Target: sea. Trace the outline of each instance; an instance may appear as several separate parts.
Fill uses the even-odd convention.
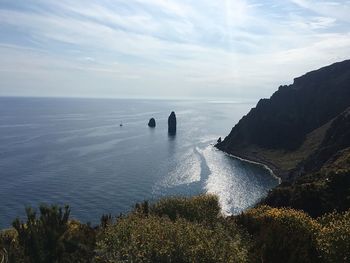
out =
[[[237,214],[252,206],[267,194],[268,190],[278,185],[278,179],[264,166],[240,160],[219,151],[214,146],[218,138],[228,135],[232,127],[255,105],[251,102],[242,101],[186,100],[116,99],[56,98],[27,98],[1,97],[0,102],[0,229],[10,227],[13,220],[17,217],[25,220],[25,207],[37,208],[41,204],[69,205],[71,209],[71,217],[92,224],[98,224],[102,214],[118,215],[130,211],[136,203],[146,200],[153,202],[164,196],[190,196],[208,193],[217,194],[224,215]],[[168,135],[167,121],[171,111],[175,111],[177,118],[177,131],[175,135]],[[150,128],[147,124],[151,117],[156,119],[156,128]]]

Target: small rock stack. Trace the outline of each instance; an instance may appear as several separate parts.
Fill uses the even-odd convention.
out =
[[[156,127],[156,122],[154,118],[151,118],[148,123],[148,126],[153,128]]]

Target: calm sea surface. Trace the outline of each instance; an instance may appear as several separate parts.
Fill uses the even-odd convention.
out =
[[[29,205],[36,207],[41,203],[69,204],[72,209],[72,216],[86,222],[98,223],[100,216],[104,213],[118,214],[129,211],[135,202],[146,200],[155,200],[162,196],[175,195],[196,195],[202,193],[216,193],[219,197],[222,208],[225,213],[237,213],[252,205],[279,182],[263,167],[234,159],[217,150],[212,146],[219,136],[225,136],[239,119],[248,112],[253,105],[248,103],[218,102],[139,100],[12,98],[0,98],[0,228],[9,227],[14,217],[24,217],[24,208]],[[171,111],[177,112],[178,128],[176,136],[167,136],[167,118]],[[157,127],[153,130],[146,125],[150,117],[156,118]]]

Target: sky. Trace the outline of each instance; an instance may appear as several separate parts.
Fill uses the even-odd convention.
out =
[[[108,0],[0,0],[0,96],[40,96],[170,98],[223,98],[229,100],[252,100],[270,96],[280,85],[291,84],[294,78],[307,72],[335,62],[350,59],[350,1],[295,0]]]

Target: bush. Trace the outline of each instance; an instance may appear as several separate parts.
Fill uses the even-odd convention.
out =
[[[326,215],[322,217],[318,220],[322,226],[321,230],[318,234],[317,238],[319,250],[322,257],[326,262],[350,262],[350,209],[348,211],[342,214],[333,213]]]
[[[72,221],[68,221],[70,210],[68,206],[63,209],[57,206],[48,206],[42,205],[40,208],[40,215],[37,219],[36,212],[30,208],[26,208],[27,216],[26,224],[17,219],[13,222],[13,226],[16,230],[18,234],[18,244],[23,249],[24,253],[25,262],[41,263],[64,262],[89,262],[92,256],[95,242],[95,235],[94,230],[87,225],[83,225],[77,222]]]
[[[18,234],[19,243],[24,249],[25,254],[30,262],[56,262],[62,258],[64,247],[62,243],[62,238],[61,238],[68,228],[68,220],[70,211],[67,205],[64,212],[56,206],[46,207],[48,206],[40,206],[40,216],[37,220],[36,213],[33,209],[29,208],[26,209],[27,218],[27,222],[23,223],[17,218],[13,223],[13,227],[17,230]]]
[[[318,223],[306,214],[297,210],[281,208],[273,208],[266,206],[262,206],[248,211],[236,217],[237,222],[245,227],[253,236],[256,242],[255,252],[261,260],[261,262],[319,262],[317,251],[317,246],[315,234],[319,228]]]
[[[15,229],[0,231],[0,263],[26,263],[30,262],[47,263],[94,262],[98,263],[125,262],[247,262],[331,262],[350,262],[350,210],[342,214],[331,213],[315,220],[302,211],[291,209],[262,206],[248,210],[240,215],[225,218],[219,215],[220,211],[216,196],[201,196],[190,198],[165,198],[154,204],[146,202],[136,205],[135,210],[127,216],[120,216],[115,219],[110,215],[102,215],[100,228],[93,229],[88,225],[69,219],[69,207],[61,208],[54,206],[41,206],[39,216],[31,209],[27,209],[27,220],[24,224],[17,219],[13,224]]]
[[[213,228],[206,227],[200,224],[187,221],[184,219],[178,219],[173,221],[165,217],[157,217],[152,215],[145,217],[133,214],[127,217],[119,218],[115,225],[111,225],[104,229],[99,238],[97,244],[97,251],[96,262],[179,262],[242,262],[246,262],[248,254],[248,247],[238,233],[232,235],[233,231],[228,231],[223,225],[218,224]]]
[[[14,262],[19,263],[24,262],[24,254],[23,249],[19,246],[17,236],[17,232],[13,229],[10,229],[6,230],[0,231],[0,263],[5,263],[9,262],[10,263]]]
[[[338,169],[329,171],[323,170],[319,172],[302,176],[297,179],[292,185],[283,184],[269,192],[268,196],[263,201],[264,204],[275,207],[291,207],[295,209],[299,209],[304,211],[313,217],[318,217],[336,210],[339,212],[344,212],[350,208],[350,170],[346,169]]]
[[[210,223],[212,224],[216,222],[221,210],[218,200],[218,197],[214,195],[199,195],[201,196],[190,197],[192,198],[181,197],[165,198],[150,206],[149,211],[150,214],[162,217],[163,216],[167,216],[173,221],[179,218],[183,218],[189,221],[193,222]]]
[[[81,262],[82,263],[91,262],[94,256],[94,252],[96,244],[96,229],[91,228],[89,224],[83,224],[77,221],[69,221],[69,226],[68,231],[64,234],[62,238],[64,245],[64,253],[62,257],[62,262],[71,263],[77,263]]]
[[[112,224],[113,220],[113,218],[111,214],[103,214],[100,219],[100,226],[101,228],[105,228],[109,225]]]

